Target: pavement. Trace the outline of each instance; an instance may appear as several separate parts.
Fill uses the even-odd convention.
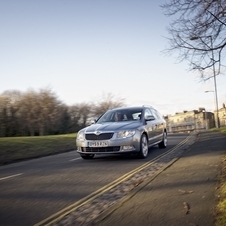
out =
[[[226,135],[218,132],[203,131],[198,133],[196,139],[195,143],[190,146],[175,162],[157,176],[143,185],[143,183],[131,192],[119,202],[101,214],[92,224],[96,226],[215,226],[215,207],[219,200],[218,196],[219,180],[223,166],[222,159],[226,153]]]

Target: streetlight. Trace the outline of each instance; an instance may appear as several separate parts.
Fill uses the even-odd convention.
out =
[[[213,68],[214,85],[215,92],[215,96],[216,112],[216,127],[219,128],[219,116],[218,103],[217,90],[216,79],[215,64],[214,56],[213,45],[213,39],[211,35],[210,36],[200,37],[196,36],[198,37],[191,37],[190,40],[194,40],[201,39],[207,37],[205,38],[210,38],[211,42],[211,50],[212,54]]]
[[[215,102],[215,95],[213,90],[206,90],[205,93],[207,93],[212,92],[214,95],[214,104]]]

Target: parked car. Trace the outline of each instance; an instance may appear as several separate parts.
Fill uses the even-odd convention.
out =
[[[141,106],[139,107],[125,107],[109,110],[102,115],[92,124],[80,130],[77,135],[76,141],[77,151],[83,159],[92,159],[97,154],[123,154],[134,153],[141,158],[146,158],[148,155],[148,148],[157,144],[161,148],[165,148],[167,145],[167,135],[166,122],[159,112],[151,106]]]

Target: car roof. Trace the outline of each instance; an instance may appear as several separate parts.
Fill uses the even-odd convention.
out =
[[[130,109],[143,108],[141,109],[146,108],[154,108],[151,106],[144,105],[140,106],[131,106],[125,107],[127,106],[123,107],[119,107],[110,109],[108,110],[118,110],[121,109],[119,110],[126,109]]]

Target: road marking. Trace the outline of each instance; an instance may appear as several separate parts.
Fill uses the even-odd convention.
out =
[[[69,160],[70,161],[75,161],[81,159],[81,157],[80,157],[78,158],[77,158]]]
[[[9,179],[15,177],[22,175],[22,173],[18,174],[17,174],[5,177],[1,178],[0,177],[0,181],[3,180]]]

